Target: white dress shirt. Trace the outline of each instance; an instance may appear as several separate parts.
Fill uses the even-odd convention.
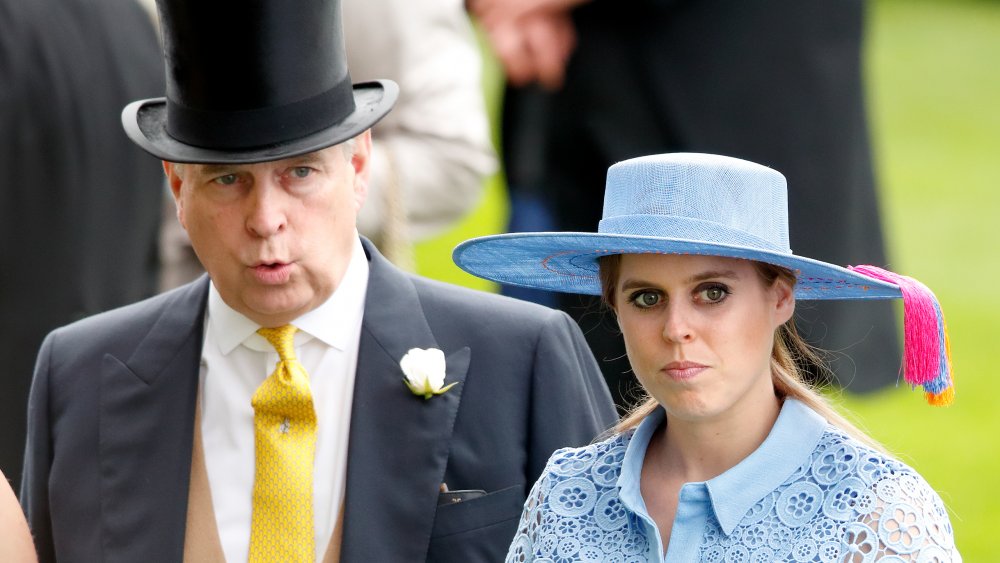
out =
[[[275,368],[279,356],[273,347],[255,332],[260,326],[226,305],[214,285],[210,287],[201,369],[201,427],[209,484],[223,551],[228,562],[243,562],[248,560],[255,460],[252,395]],[[368,264],[360,241],[356,240],[348,267],[339,286],[325,303],[292,322],[299,330],[295,335],[295,353],[308,373],[317,417],[317,439],[314,469],[314,519],[317,561],[321,560],[328,546],[344,495],[348,442],[353,392],[368,274]]]

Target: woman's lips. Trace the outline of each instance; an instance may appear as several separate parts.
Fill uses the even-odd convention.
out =
[[[667,365],[661,370],[670,377],[676,380],[688,380],[693,378],[709,367],[699,363],[686,361],[672,362]]]
[[[255,279],[259,282],[266,285],[278,285],[288,282],[290,278],[292,269],[292,263],[273,263],[259,264],[251,267],[250,269]]]

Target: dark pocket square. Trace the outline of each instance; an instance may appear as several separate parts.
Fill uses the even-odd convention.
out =
[[[519,517],[525,500],[525,487],[523,483],[458,502],[440,504],[436,513],[432,536],[437,537],[455,534],[491,525],[506,520]],[[461,491],[450,491],[456,493]]]
[[[461,490],[445,491],[440,493],[438,501],[438,506],[447,505],[470,500],[487,495],[485,491],[480,489],[470,489],[468,490]]]

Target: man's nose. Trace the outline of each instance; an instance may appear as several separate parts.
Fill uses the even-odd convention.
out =
[[[251,190],[246,217],[246,226],[249,232],[258,237],[266,238],[281,233],[287,227],[286,198],[281,186],[263,180],[256,183]]]

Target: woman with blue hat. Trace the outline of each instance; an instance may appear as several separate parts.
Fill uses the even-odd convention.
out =
[[[785,179],[779,172],[751,162],[707,154],[665,154],[631,159],[609,168],[603,216],[597,233],[519,233],[468,240],[454,251],[455,262],[470,273],[502,283],[560,291],[601,295],[619,320],[631,366],[649,396],[601,442],[554,453],[526,503],[507,561],[959,561],[948,516],[941,500],[923,478],[841,417],[800,376],[803,366],[820,361],[797,334],[792,320],[796,300],[903,298],[905,335],[903,377],[912,386],[921,385],[930,404],[949,405],[954,395],[943,316],[934,295],[918,281],[871,266],[842,267],[794,255],[789,247]]]

